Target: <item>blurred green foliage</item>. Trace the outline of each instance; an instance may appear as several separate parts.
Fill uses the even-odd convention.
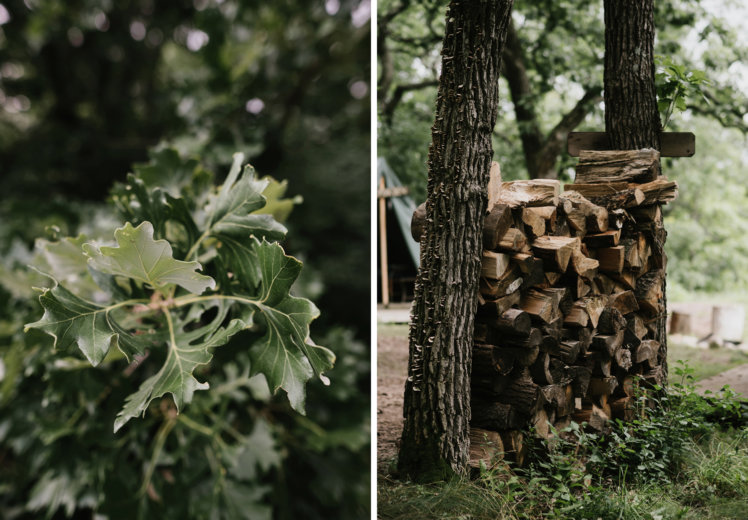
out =
[[[110,1],[0,0],[8,16],[0,16],[0,364],[0,509],[4,518],[353,518],[369,516],[369,324],[369,2],[356,0],[258,2],[250,0]],[[25,269],[42,251],[33,249],[35,237],[96,236],[123,223],[114,218],[119,187],[112,190],[114,206],[102,204],[113,184],[124,181],[133,164],[149,158],[172,174],[161,186],[168,194],[184,175],[219,184],[234,151],[244,152],[260,174],[283,180],[268,187],[275,193],[268,209],[290,229],[284,248],[306,264],[293,292],[313,299],[323,314],[312,324],[312,336],[338,356],[329,387],[316,383],[307,387],[307,416],[299,415],[246,373],[246,353],[231,343],[215,352],[209,392],[196,392],[192,403],[172,422],[169,398],[115,435],[110,432],[115,415],[132,386],[122,361],[91,369],[69,352],[53,352],[51,338],[37,331],[22,332],[23,323],[37,320],[41,310],[31,289],[37,275]],[[147,179],[149,166],[138,170]]]

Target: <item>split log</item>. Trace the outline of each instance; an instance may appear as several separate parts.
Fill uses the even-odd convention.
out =
[[[629,212],[637,223],[648,223],[661,221],[662,217],[661,205],[654,204],[656,205],[643,205],[629,210]]]
[[[644,184],[640,184],[635,186],[637,189],[641,190],[644,195],[644,201],[640,204],[645,205],[659,203],[666,203],[675,199],[677,196],[678,185],[676,181],[669,181],[664,177],[659,177],[658,179]],[[634,187],[632,184],[630,187]]]
[[[600,293],[604,295],[610,295],[614,291],[615,283],[612,279],[605,275],[601,273],[599,273],[594,280],[596,286]],[[633,299],[633,292],[632,297]],[[635,297],[634,300],[635,303]]]
[[[551,375],[551,384],[565,384],[571,382],[574,375],[570,367],[565,363],[559,359],[550,356],[549,361],[549,371]]]
[[[489,181],[487,187],[488,202],[487,207],[488,213],[492,209],[497,202],[500,196],[502,183],[500,164],[492,160],[489,175]]]
[[[604,309],[600,315],[597,329],[600,334],[615,334],[626,327],[627,321],[619,310],[611,306]]]
[[[583,408],[585,409],[575,411],[572,415],[572,419],[578,423],[587,423],[592,428],[599,431],[603,431],[605,428],[609,420],[609,416],[600,408],[592,403],[591,408]]]
[[[610,402],[611,414],[614,419],[620,419],[624,421],[632,421],[635,417],[635,401],[630,397],[623,397]]]
[[[599,378],[591,378],[588,390],[588,395],[595,396],[599,396],[603,395],[608,396],[612,395],[615,389],[618,385],[618,381],[616,377],[610,376],[611,377]]]
[[[620,274],[623,270],[624,264],[624,256],[625,250],[623,246],[617,246],[615,247],[597,249],[597,259],[599,263],[599,269],[604,272]]]
[[[523,284],[525,288],[530,288],[542,283],[545,279],[545,275],[542,260],[526,253],[515,253],[511,258],[521,270],[523,279]]]
[[[554,304],[555,298],[552,296],[533,289],[529,291],[522,299],[520,304],[520,308],[538,320],[545,323],[549,323],[559,318],[560,314],[558,309],[558,305]]]
[[[657,366],[657,360],[660,347],[660,343],[655,340],[643,340],[636,350],[633,356],[633,360],[637,363],[646,363],[651,370]]]
[[[621,208],[609,210],[609,228],[617,229],[621,229],[625,223],[631,219],[631,218],[627,211]]]
[[[617,366],[625,371],[630,369],[632,365],[632,360],[631,351],[627,348],[619,348],[614,354],[613,358]]]
[[[616,293],[611,295],[609,301],[611,307],[619,311],[621,314],[626,315],[635,312],[639,310],[639,306],[634,292],[629,290]]]
[[[494,467],[504,457],[504,450],[503,443],[500,436],[497,432],[478,428],[471,428],[469,434],[470,449],[469,450],[469,466],[475,468],[485,467],[489,469]]]
[[[521,220],[525,225],[525,230],[530,232],[528,234],[536,238],[544,235],[546,231],[546,220],[539,214],[532,210],[536,208],[522,208]]]
[[[575,182],[593,184],[620,181],[638,182],[638,183],[654,181],[660,173],[659,161],[660,155],[658,151],[653,149],[642,149],[640,150],[607,150],[603,151],[581,150],[576,168]]]
[[[518,290],[522,284],[522,280],[520,270],[515,266],[511,266],[499,279],[495,280],[484,278],[480,278],[479,286],[481,294],[488,299],[494,300],[508,295]]]
[[[580,193],[573,190],[567,190],[559,197],[569,200],[572,204],[573,208],[580,211],[584,217],[586,222],[586,228],[593,233],[598,233],[607,231],[608,227],[608,213],[607,209],[592,203]]]
[[[492,320],[500,317],[508,310],[514,306],[519,304],[521,297],[520,292],[515,291],[510,294],[496,300],[489,300],[478,307],[478,317],[488,320]]]
[[[530,372],[535,383],[543,385],[553,384],[553,376],[550,371],[550,356],[545,352],[540,352],[535,362],[530,367]]]
[[[534,180],[523,180],[507,182],[502,183],[501,192],[499,199],[499,203],[507,204],[511,207],[526,206],[538,206],[557,205],[560,192],[560,184],[558,180],[542,179]]]
[[[500,204],[495,204],[485,219],[483,230],[483,248],[491,250],[498,248],[500,241],[512,224],[512,216],[510,208],[506,205]]]
[[[513,379],[511,375],[507,376],[492,374],[487,377],[479,376],[474,373],[471,377],[471,396],[475,399],[486,402],[493,402],[504,390]]]
[[[547,413],[542,407],[533,414],[530,420],[530,425],[533,429],[535,435],[540,438],[547,439],[550,437],[550,421]]]
[[[523,427],[526,419],[519,415],[513,406],[509,404],[496,402],[483,402],[473,399],[471,405],[471,427],[475,427],[494,431],[499,430],[504,430]]]
[[[663,289],[664,272],[661,270],[653,270],[642,275],[636,282],[635,296],[641,310],[648,314],[650,317],[658,315],[662,313],[663,307],[662,303],[663,295],[662,289]]]
[[[600,233],[586,235],[583,239],[586,245],[591,248],[610,247],[618,245],[620,240],[621,232],[620,228],[619,229],[611,230]]]
[[[594,278],[597,273],[597,270],[599,266],[599,261],[586,256],[579,250],[575,249],[572,253],[572,257],[570,263],[573,271],[581,277],[590,280]]]
[[[530,335],[532,327],[530,316],[525,312],[519,309],[509,309],[500,316],[495,319],[491,324],[497,331],[510,337],[517,337],[526,338]],[[540,331],[537,331],[537,336],[540,337]],[[538,338],[538,345],[540,340]]]
[[[516,228],[509,228],[498,242],[497,249],[512,252],[523,252],[527,250],[527,239],[523,232]]]
[[[516,466],[521,467],[524,465],[528,448],[524,442],[524,436],[522,432],[518,430],[499,431],[504,447],[505,459],[512,461]]]
[[[501,396],[499,396],[498,401],[507,404],[511,404],[518,413],[528,416],[534,414],[543,404],[542,396],[539,385],[534,383],[530,375],[529,370],[525,369],[520,373],[518,377],[507,386]]]
[[[615,334],[607,335],[597,334],[592,339],[592,350],[608,353],[607,354],[612,357],[621,348],[624,338],[624,330],[618,330]]]
[[[473,348],[473,352],[472,373],[474,377],[483,377],[488,378],[497,375],[508,375],[512,370],[515,363],[515,357],[510,352],[503,355],[498,348],[493,345],[481,344],[475,344]]]
[[[565,272],[574,250],[579,249],[580,243],[579,238],[573,238],[546,236],[538,238],[532,242],[531,246],[536,256],[542,258],[547,271]]]
[[[607,297],[600,295],[589,296],[575,302],[572,307],[570,312],[565,316],[564,323],[571,326],[586,327],[589,322],[593,328],[597,327],[600,315],[605,307]]]
[[[483,251],[482,255],[481,270],[481,276],[490,279],[500,279],[507,270],[510,264],[510,256],[506,254],[489,251]]]
[[[631,188],[627,182],[623,181],[621,182],[613,182],[605,184],[581,184],[566,185],[565,189],[578,192],[595,204],[603,207],[609,210],[621,208],[631,208],[637,206],[642,203],[645,199],[643,192],[637,188]]]
[[[587,393],[592,373],[591,369],[585,366],[574,366],[569,368],[569,372],[572,378],[571,384],[573,389],[574,395],[581,396],[586,395]]]

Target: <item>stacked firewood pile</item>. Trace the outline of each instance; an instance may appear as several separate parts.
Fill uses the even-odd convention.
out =
[[[558,431],[574,421],[602,431],[611,418],[631,419],[633,408],[634,376],[651,385],[664,381],[662,366],[665,354],[654,337],[663,312],[663,286],[666,262],[660,205],[676,198],[677,184],[660,176],[659,153],[651,149],[631,151],[581,151],[574,184],[567,185],[562,193],[559,181],[545,180],[502,182],[495,163],[489,188],[489,211],[484,225],[482,269],[472,368],[471,458],[477,460],[502,451],[521,465],[523,456],[522,430],[531,425],[538,436],[548,436],[552,424]]]

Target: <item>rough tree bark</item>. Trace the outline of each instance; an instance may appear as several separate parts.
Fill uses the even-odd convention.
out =
[[[413,316],[409,338],[409,366],[404,399],[404,425],[398,463],[401,474],[420,481],[434,481],[465,472],[469,455],[470,379],[474,317],[476,313],[483,224],[487,201],[486,192],[492,155],[491,135],[497,114],[499,68],[513,0],[452,0],[449,5],[442,55],[442,69],[428,161],[427,227],[421,241],[421,267],[417,278]]]
[[[655,33],[653,0],[604,0],[605,44],[604,81],[606,131],[613,149],[631,149],[652,148],[660,150],[661,123],[657,105],[655,85],[654,42]],[[667,311],[666,306],[666,296],[663,296],[663,312],[658,318],[656,339],[662,345],[659,356],[667,381],[667,339],[665,329]],[[666,234],[661,217],[656,223],[653,238],[659,253],[665,258],[664,246]],[[663,278],[663,295],[666,283]]]

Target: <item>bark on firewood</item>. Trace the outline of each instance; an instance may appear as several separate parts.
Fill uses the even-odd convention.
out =
[[[542,283],[545,279],[545,275],[542,260],[526,253],[515,253],[512,257],[512,259],[521,270],[523,279],[523,286],[526,288],[530,288]]]
[[[412,237],[416,242],[420,242],[420,239],[425,230],[426,222],[426,203],[424,202],[417,207],[414,211],[411,221],[411,233]]]
[[[574,366],[569,368],[569,372],[572,379],[572,386],[574,395],[581,396],[586,395],[591,377],[592,373],[591,369],[585,366]]]
[[[666,203],[675,199],[677,196],[678,185],[676,181],[669,181],[664,177],[661,177],[649,183],[636,185],[636,188],[642,191],[645,198],[641,205],[645,205],[659,203]]]
[[[515,363],[515,357],[509,353],[502,355],[498,348],[493,345],[483,344],[475,344],[473,348],[473,356],[472,371],[473,377],[491,377],[495,375],[508,375],[512,370]]]
[[[622,182],[612,182],[605,184],[581,184],[566,185],[565,189],[570,190],[577,191],[593,203],[609,210],[621,208],[631,208],[640,205],[645,199],[644,193],[640,189],[631,187],[623,180]]]
[[[557,205],[560,192],[560,184],[558,180],[542,179],[535,180],[503,182],[499,202],[509,205],[510,207],[527,206],[538,206]]]
[[[521,372],[517,378],[508,385],[498,400],[503,403],[510,404],[515,408],[516,412],[525,415],[531,415],[542,406],[540,387],[532,381],[529,371],[526,369]]]
[[[553,376],[550,371],[550,356],[545,352],[540,352],[536,360],[530,367],[530,372],[535,383],[543,385],[553,384]]]
[[[597,329],[600,334],[615,334],[626,327],[627,321],[619,310],[613,307],[606,307],[600,315]]]
[[[656,150],[650,148],[638,150],[609,150],[603,151],[581,150],[576,168],[575,182],[593,184],[620,181],[625,181],[641,183],[655,180],[659,174],[660,169],[659,162],[660,153]]]
[[[495,431],[516,428],[520,428],[525,424],[525,419],[519,415],[513,406],[507,403],[491,402],[484,402],[473,400],[471,404],[471,426]]]
[[[471,386],[472,398],[480,401],[493,402],[499,396],[513,379],[511,375],[503,376],[494,374],[484,377],[473,374],[471,377]]]
[[[664,274],[662,270],[653,270],[643,275],[637,280],[635,293],[637,301],[641,310],[645,312],[650,317],[659,315],[662,311],[663,289],[663,284]]]
[[[493,321],[491,325],[501,333],[511,336],[528,337],[530,334],[532,327],[530,316],[525,312],[519,309],[508,309]]]
[[[615,352],[614,357],[615,362],[618,367],[624,370],[629,370],[632,365],[632,360],[631,351],[627,348],[620,348]]]

